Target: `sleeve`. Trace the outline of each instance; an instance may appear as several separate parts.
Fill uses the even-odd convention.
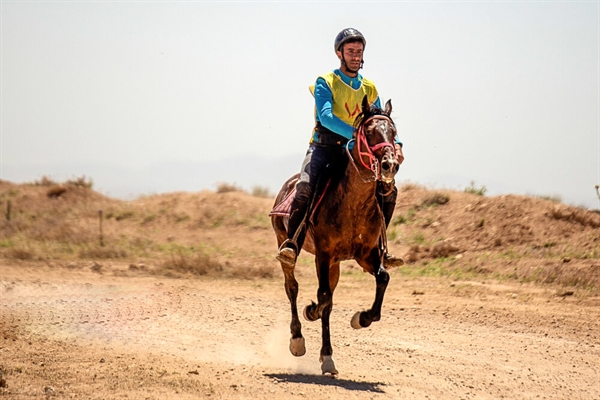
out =
[[[346,123],[334,115],[332,111],[333,103],[333,98],[331,90],[323,78],[318,78],[315,86],[314,93],[317,116],[320,123],[326,128],[348,139],[352,139],[354,131],[354,127]]]

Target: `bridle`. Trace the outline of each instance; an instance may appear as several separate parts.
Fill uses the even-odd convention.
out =
[[[350,140],[345,147],[347,153],[358,174],[364,182],[381,181],[381,171],[378,158],[374,154],[374,152],[382,148],[390,147],[395,157],[396,151],[394,144],[387,142],[381,142],[371,147],[367,141],[364,127],[369,122],[373,120],[385,120],[389,122],[393,125],[391,118],[385,115],[375,115],[368,118],[361,123],[357,131],[356,137]],[[365,168],[373,172],[373,176],[366,179],[363,177],[350,153],[349,146],[352,141],[355,141],[360,162]],[[364,157],[368,159],[368,164],[365,162]]]

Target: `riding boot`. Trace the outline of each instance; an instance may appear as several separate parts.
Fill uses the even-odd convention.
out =
[[[291,206],[291,210],[288,225],[288,239],[283,242],[280,247],[275,258],[287,267],[294,267],[296,262],[297,257],[300,252],[306,234],[305,223],[306,216],[312,191],[308,183],[297,183],[295,196]]]
[[[392,219],[396,204],[397,190],[395,184],[389,193],[386,195],[382,195],[382,211],[384,218],[386,231]],[[403,258],[394,256],[394,255],[387,252],[387,242],[384,245],[385,252],[384,257],[384,265],[386,268],[397,267],[404,265],[404,261]]]

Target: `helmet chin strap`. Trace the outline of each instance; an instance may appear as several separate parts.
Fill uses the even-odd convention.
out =
[[[345,56],[344,58],[343,56],[341,61],[342,63],[348,71],[352,73],[356,73],[357,74],[359,70],[363,68],[364,62],[365,61],[361,59],[361,62],[359,67],[358,70],[351,70],[348,66],[348,65],[345,60]]]

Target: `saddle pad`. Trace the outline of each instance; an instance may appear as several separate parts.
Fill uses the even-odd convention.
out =
[[[295,186],[289,194],[278,204],[273,208],[269,214],[269,216],[277,215],[280,216],[289,217],[291,210],[291,205],[296,193],[296,189]]]

